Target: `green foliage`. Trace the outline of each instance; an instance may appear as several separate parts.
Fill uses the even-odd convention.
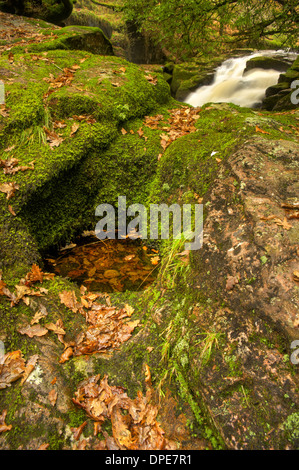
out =
[[[160,267],[159,276],[159,281],[162,286],[166,286],[170,289],[175,287],[175,284],[178,278],[183,279],[190,267],[179,255],[183,251],[186,240],[183,235],[180,239],[174,239],[174,240],[165,242],[161,249],[163,255],[163,259]]]
[[[211,331],[205,331],[207,332],[203,333],[204,337],[199,340],[197,344],[198,344],[201,349],[200,352],[199,357],[201,366],[202,366],[206,365],[209,361],[213,352],[214,348],[218,348],[220,337],[221,339],[222,333]]]
[[[218,51],[226,44],[244,41],[247,46],[255,46],[260,42],[260,38],[275,34],[284,34],[289,45],[293,44],[298,34],[298,23],[299,15],[297,0],[277,1],[273,0],[270,4],[268,0],[254,0],[250,2],[246,0],[145,0],[125,0],[125,14],[128,20],[133,21],[143,30],[150,33],[152,37],[164,47],[179,58],[183,59],[198,53],[208,53],[214,51],[216,45]]]

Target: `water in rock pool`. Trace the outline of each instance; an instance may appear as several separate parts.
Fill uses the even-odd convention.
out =
[[[130,239],[124,240],[115,240],[109,239],[101,241],[95,238],[88,241],[63,250],[55,257],[46,257],[47,269],[58,275],[69,278],[78,284],[79,286],[84,285],[91,291],[108,292],[131,290],[134,291],[143,290],[154,281],[159,265],[159,259],[158,252]]]
[[[259,106],[264,98],[266,89],[271,86],[275,85],[278,81],[279,76],[281,72],[271,69],[267,70],[259,68],[250,70],[244,73],[247,61],[255,57],[262,56],[281,56],[282,54],[295,60],[296,56],[292,53],[281,51],[260,51],[243,57],[231,58],[223,62],[216,70],[212,84],[208,86],[202,86],[188,95],[184,101],[189,104],[195,107],[202,106],[209,102],[217,103],[226,102],[232,103],[240,106],[252,108]]]

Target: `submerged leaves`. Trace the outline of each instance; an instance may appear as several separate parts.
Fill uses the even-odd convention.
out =
[[[78,283],[87,286],[90,291],[104,291],[108,292],[115,291],[120,291],[133,288],[135,290],[145,288],[153,281],[154,277],[153,267],[151,265],[150,255],[145,253],[139,246],[128,241],[116,240],[107,240],[105,244],[96,239],[98,241],[76,246],[69,245],[56,260],[49,260],[53,267],[53,271],[58,275],[63,277],[67,276]]]

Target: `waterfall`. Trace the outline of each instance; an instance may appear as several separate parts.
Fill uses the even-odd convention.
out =
[[[255,68],[244,73],[247,61],[255,57],[262,56],[285,56],[290,60],[295,60],[296,54],[284,51],[259,51],[249,55],[225,60],[216,70],[212,84],[207,86],[202,86],[188,95],[184,101],[189,104],[195,107],[202,106],[209,102],[217,103],[222,102],[229,102],[241,106],[252,108],[258,107],[261,103],[264,97],[267,88],[276,84],[281,73],[272,69],[267,69]]]

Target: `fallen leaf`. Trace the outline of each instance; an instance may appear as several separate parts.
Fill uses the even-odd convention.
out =
[[[50,402],[52,406],[55,406],[57,400],[58,394],[56,390],[54,389],[53,389],[49,392],[48,397]]]
[[[47,323],[46,325],[45,323],[45,328],[54,332],[55,334],[60,335],[65,335],[65,330],[59,326],[59,324],[55,323],[57,324],[51,323]]]
[[[10,386],[12,382],[13,382],[21,378],[25,370],[25,362],[23,358],[22,354],[23,353],[19,350],[5,354],[0,367],[0,390]]]
[[[8,205],[8,209],[10,213],[14,216],[16,216],[16,214],[11,205]]]
[[[45,318],[48,314],[48,313],[45,306],[41,305],[39,311],[36,312],[30,323],[32,325],[36,323],[38,323],[41,318]]]
[[[5,152],[9,152],[15,149],[15,147],[17,146],[13,145],[9,147],[4,150]]]
[[[81,67],[78,65],[76,64],[72,66],[71,65],[70,70],[74,72],[80,69]]]
[[[281,204],[281,207],[292,210],[298,210],[299,208],[299,202],[294,202],[290,203],[285,203]]]
[[[50,444],[49,443],[45,443],[45,444],[40,445],[38,449],[39,450],[47,450]]]
[[[124,306],[125,311],[128,316],[131,316],[134,312],[135,311],[133,307],[127,304],[125,304],[125,308]]]
[[[2,183],[0,186],[0,192],[6,193],[6,199],[8,200],[12,198],[15,194],[16,190],[20,189],[19,188],[19,185],[14,182],[10,182],[6,183]]]
[[[57,128],[61,129],[66,127],[68,125],[64,122],[66,121],[56,121],[53,123],[53,127],[54,129]]]
[[[42,283],[43,281],[44,274],[39,266],[35,264],[33,264],[30,272],[28,273],[27,274],[25,278],[27,282],[27,285],[29,282],[29,284],[33,283],[38,282]]]
[[[62,303],[69,308],[75,313],[77,313],[78,309],[79,309],[80,305],[77,300],[76,295],[74,291],[64,291],[60,293],[59,294],[59,295],[61,302]]]
[[[71,129],[70,137],[73,137],[78,130],[80,126],[79,125],[78,123],[74,123],[71,128]]]
[[[3,170],[4,174],[14,174],[20,171],[33,170],[34,170],[34,161],[30,162],[29,165],[24,165],[22,166],[18,165],[19,161],[18,159],[11,157],[5,160],[0,160],[0,167],[3,167]]]
[[[290,230],[292,227],[293,226],[289,224],[286,217],[282,220],[278,217],[274,215],[272,215],[265,217],[261,217],[261,220],[272,221],[278,225],[283,227],[286,230]]]
[[[233,276],[228,276],[228,278],[226,284],[226,290],[232,290],[235,285],[238,284],[239,281],[237,277]]]
[[[181,261],[186,264],[190,263],[189,262],[190,252],[189,250],[185,250],[183,251],[179,253],[178,252],[178,256],[179,256]]]
[[[48,330],[42,326],[38,324],[32,326],[28,325],[17,330],[20,334],[25,334],[31,338],[36,336],[41,337],[39,336],[43,336],[48,333]]]
[[[33,370],[34,370],[39,357],[38,355],[32,355],[28,360],[26,364],[23,376],[21,382],[21,386],[25,382]]]
[[[6,432],[12,429],[12,425],[8,425],[5,423],[5,419],[7,414],[7,410],[4,410],[0,416],[0,433],[5,432]]]
[[[152,75],[146,75],[145,77],[151,84],[156,85],[158,80],[157,77],[153,77]]]
[[[9,112],[6,106],[7,105],[0,105],[0,115],[5,118],[6,117],[10,116],[9,115]]]
[[[74,434],[74,439],[77,440],[79,439],[82,433],[84,428],[88,423],[87,421],[83,422],[79,427],[75,428],[71,428],[71,429]]]
[[[95,433],[97,433],[102,423],[107,420],[111,420],[112,430],[112,436],[109,436],[107,432],[103,431],[105,441],[101,441],[96,449],[121,450],[151,450],[176,449],[177,447],[169,442],[164,436],[164,432],[157,421],[157,416],[159,409],[152,401],[151,375],[148,366],[146,366],[146,395],[144,396],[140,390],[134,400],[130,398],[122,387],[110,385],[108,382],[108,377],[106,374],[100,381],[100,375],[90,377],[82,382],[75,394],[73,401],[75,405],[85,410],[88,416],[96,422]]]
[[[72,347],[67,347],[63,353],[60,358],[59,363],[64,363],[70,359],[73,355],[73,351]]]
[[[256,132],[259,132],[265,134],[269,134],[269,132],[263,130],[257,126],[256,127]]]
[[[281,222],[280,218],[279,220],[274,220],[277,225],[281,226],[286,230],[290,230],[292,227],[292,225],[287,222],[287,218],[285,216],[284,218]]]
[[[158,265],[159,261],[160,261],[160,257],[159,256],[155,256],[150,259],[152,265]]]
[[[60,145],[64,140],[63,138],[54,132],[51,131],[44,126],[43,128],[45,132],[47,137],[46,138],[49,143],[49,146],[52,148],[60,146]]]
[[[147,385],[151,385],[151,373],[148,365],[146,363],[145,366],[145,381]]]

